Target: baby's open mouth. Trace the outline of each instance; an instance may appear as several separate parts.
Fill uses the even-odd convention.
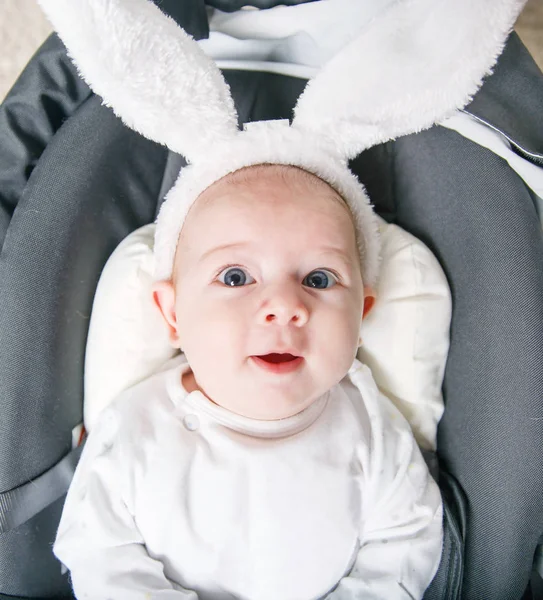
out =
[[[304,361],[303,357],[290,354],[291,353],[270,353],[265,355],[251,356],[251,362],[265,372],[279,375],[280,374],[285,374],[297,371]]]
[[[275,364],[289,362],[298,358],[298,357],[288,353],[270,353],[270,354],[258,356],[258,358],[267,362]]]

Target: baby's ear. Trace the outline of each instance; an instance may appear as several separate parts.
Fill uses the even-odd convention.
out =
[[[163,318],[168,328],[170,344],[175,348],[181,348],[175,308],[175,289],[171,280],[155,282],[152,287],[152,295],[154,303],[157,307]]]
[[[376,299],[374,291],[371,287],[365,287],[364,292],[364,303],[363,307],[362,320],[366,317],[373,307],[375,303],[375,299]]]

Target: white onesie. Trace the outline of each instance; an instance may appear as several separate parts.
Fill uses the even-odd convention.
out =
[[[186,393],[181,384],[181,375],[189,367],[181,356],[169,370],[158,374],[124,393],[101,415],[89,437],[68,495],[54,548],[55,555],[70,569],[76,598],[126,600],[133,599],[270,600],[420,599],[439,566],[442,544],[442,508],[438,487],[430,476],[406,421],[388,399],[379,392],[367,367],[356,361],[346,377],[299,415],[276,421],[260,421],[236,415],[212,403],[201,392]]]

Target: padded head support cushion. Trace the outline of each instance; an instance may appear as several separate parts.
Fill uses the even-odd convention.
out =
[[[443,411],[441,388],[449,344],[449,330],[451,310],[450,293],[446,279],[437,261],[424,244],[405,231],[380,219],[380,225],[383,244],[381,276],[377,289],[377,302],[363,324],[360,358],[371,367],[379,387],[389,396],[410,423],[420,445],[426,449],[435,449],[437,425]],[[135,231],[122,242],[111,256],[102,274],[94,300],[86,353],[84,415],[86,428],[91,429],[100,411],[121,392],[159,370],[175,352],[169,345],[167,328],[152,301],[153,249],[154,225],[148,225]]]

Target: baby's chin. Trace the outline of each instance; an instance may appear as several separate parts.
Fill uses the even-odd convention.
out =
[[[200,390],[210,401],[235,414],[251,419],[265,421],[273,421],[285,419],[292,417],[302,412],[311,406],[322,394],[312,394],[308,396],[299,397],[285,396],[275,391],[266,393],[261,390],[259,394],[252,394],[246,397],[241,393],[235,397],[213,396],[206,394],[204,390]]]
[[[194,376],[193,372],[189,370],[182,375],[182,385],[188,393],[199,391],[211,402],[231,412],[247,418],[270,421],[288,418],[301,412],[310,406],[319,396],[300,398],[287,397],[276,391],[271,394],[266,394],[261,391],[256,394],[245,394],[240,389],[232,395],[225,396],[208,394],[204,388],[199,385]]]
[[[301,413],[312,405],[343,379],[353,362],[344,356],[342,360],[314,362],[304,360],[301,366],[284,372],[244,363],[241,368],[222,368],[220,364],[217,369],[204,368],[201,372],[192,366],[183,375],[183,386],[187,392],[199,391],[211,402],[232,413],[254,420],[271,421],[286,419]]]

